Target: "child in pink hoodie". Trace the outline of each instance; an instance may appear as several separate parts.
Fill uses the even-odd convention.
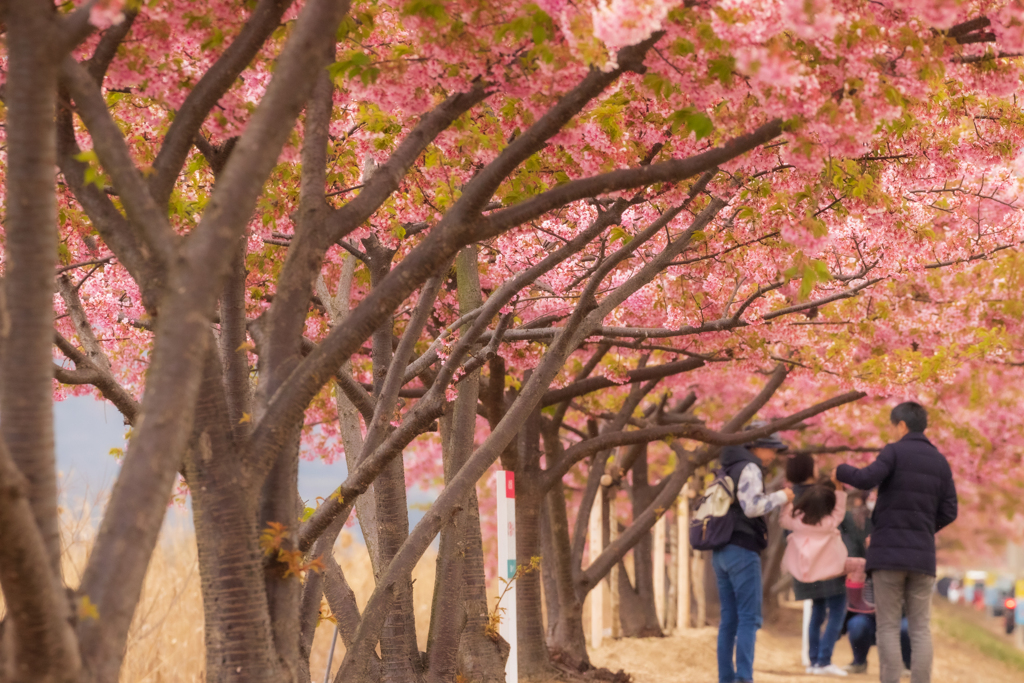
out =
[[[783,567],[797,580],[804,583],[817,582],[845,575],[848,552],[838,528],[846,514],[846,492],[836,489],[835,483],[827,480],[809,485],[794,501],[783,508],[780,518],[781,526],[790,532],[782,562]],[[811,663],[808,673],[845,676],[847,672],[831,663],[831,654],[846,614],[846,595],[842,593],[832,598],[817,598],[813,600],[809,656]]]

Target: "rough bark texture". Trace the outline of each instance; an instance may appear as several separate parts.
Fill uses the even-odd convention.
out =
[[[522,428],[517,440],[516,497],[516,555],[518,564],[528,563],[532,557],[541,555],[540,517],[543,493],[540,483],[539,442],[540,416],[535,412]],[[518,667],[521,676],[540,675],[551,671],[543,623],[541,577],[538,572],[529,572],[519,579],[516,588],[518,655]]]
[[[779,514],[776,510],[769,517],[769,546],[762,556],[762,577],[763,613],[766,621],[772,619],[777,615],[779,608],[777,593],[773,588],[777,585],[782,575],[782,569],[781,564],[786,542],[785,533],[779,522]]]
[[[634,576],[632,585],[621,564],[619,573],[620,615],[623,635],[627,637],[659,637],[663,635],[658,621],[654,599],[652,551],[652,533],[644,533],[633,548],[633,560]],[[648,480],[647,452],[645,448],[633,464],[630,490],[634,517],[639,516],[650,504],[653,499],[652,490]]]
[[[555,548],[552,529],[550,496],[554,494],[549,493],[543,499],[541,514],[541,578],[546,620],[546,637],[549,645],[552,641],[555,628],[559,617],[558,604],[558,588],[555,558]]]
[[[454,514],[451,524],[442,530],[438,557],[430,640],[428,680],[440,683],[452,680],[456,673],[468,681],[488,683],[504,681],[504,664],[508,654],[507,643],[503,653],[499,643],[487,636],[488,614],[479,508],[475,489],[470,493],[465,505]],[[480,371],[470,372],[461,382],[449,417],[442,418],[443,463],[446,483],[459,471],[473,450],[480,385]],[[482,305],[476,246],[464,248],[455,261],[460,313],[465,314]]]
[[[15,465],[26,479],[27,494],[37,524],[47,547],[52,571],[60,577],[60,540],[57,512],[57,483],[52,422],[53,275],[57,256],[57,214],[55,193],[56,137],[54,124],[57,79],[56,26],[52,24],[47,2],[39,0],[11,3],[7,39],[10,53],[5,91],[7,140],[5,243],[5,275],[6,318],[1,329],[3,354],[0,366],[0,433]]]
[[[8,56],[5,90],[7,157],[6,161],[5,272],[0,294],[0,526],[5,533],[4,548],[0,553],[0,578],[8,608],[0,641],[0,679],[16,682],[73,680],[81,663],[69,622],[70,606],[61,581],[57,489],[52,418],[53,277],[58,237],[54,171],[56,156],[55,104],[57,92],[58,34],[52,21],[52,6],[42,0],[9,3],[6,19]]]
[[[576,575],[578,568],[571,560],[569,526],[564,489],[560,480],[548,494],[551,532],[555,552],[551,559],[554,566],[556,582],[556,593],[552,598],[558,602],[558,617],[553,627],[549,645],[552,655],[564,662],[573,663],[581,667],[589,666],[585,632],[583,626],[583,602],[585,594],[581,595],[576,586]]]
[[[407,683],[418,679],[423,670],[417,645],[411,581],[403,581],[396,589],[395,601],[385,620],[380,645],[385,683]],[[382,568],[391,562],[409,534],[408,508],[403,460],[399,457],[391,460],[374,482],[380,560]],[[372,335],[372,349],[374,396],[379,398],[393,356],[394,319],[390,314]],[[395,252],[383,246],[373,237],[363,241],[370,259],[368,265],[373,286],[378,287],[391,270],[391,260]]]
[[[211,351],[197,412],[201,417],[196,426],[197,436],[186,460],[185,471],[192,490],[192,505],[196,534],[205,620],[206,680],[212,683],[251,681],[280,681],[286,677],[275,648],[264,583],[264,556],[257,542],[259,536],[257,500],[245,468],[240,467],[239,456],[229,435],[226,404],[216,361]]]

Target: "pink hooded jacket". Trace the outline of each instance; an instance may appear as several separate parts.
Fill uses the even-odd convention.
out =
[[[792,532],[787,539],[787,545],[781,565],[798,581],[808,583],[836,577],[845,574],[845,565],[848,555],[848,551],[838,528],[845,516],[847,495],[844,491],[836,491],[836,505],[832,513],[813,526],[805,524],[800,515],[794,517],[792,503],[787,504],[781,512],[780,521],[782,528]]]

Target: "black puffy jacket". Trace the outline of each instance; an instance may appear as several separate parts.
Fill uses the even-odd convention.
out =
[[[749,518],[743,511],[737,496],[730,508],[730,513],[734,521],[734,531],[728,544],[735,545],[759,553],[766,549],[768,544],[768,525],[764,517]],[[754,464],[761,469],[763,474],[764,469],[760,460],[744,446],[726,446],[722,451],[720,458],[721,466],[725,473],[732,478],[738,492],[739,482],[742,471],[750,464]]]
[[[895,443],[886,445],[872,464],[860,469],[844,464],[837,467],[837,480],[863,490],[879,487],[878,498],[872,517],[873,528],[867,553],[867,570],[890,570],[915,572],[934,576],[936,569],[935,533],[955,520],[957,516],[957,497],[950,467],[946,459],[921,432],[911,432]]]

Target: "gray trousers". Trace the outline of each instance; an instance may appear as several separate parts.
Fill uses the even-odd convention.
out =
[[[876,611],[877,629],[876,636],[880,662],[880,683],[899,683],[903,667],[900,638],[900,624],[905,609],[908,622],[911,647],[911,683],[931,683],[933,650],[930,626],[930,610],[935,577],[923,574],[903,571],[877,570],[872,573]]]

